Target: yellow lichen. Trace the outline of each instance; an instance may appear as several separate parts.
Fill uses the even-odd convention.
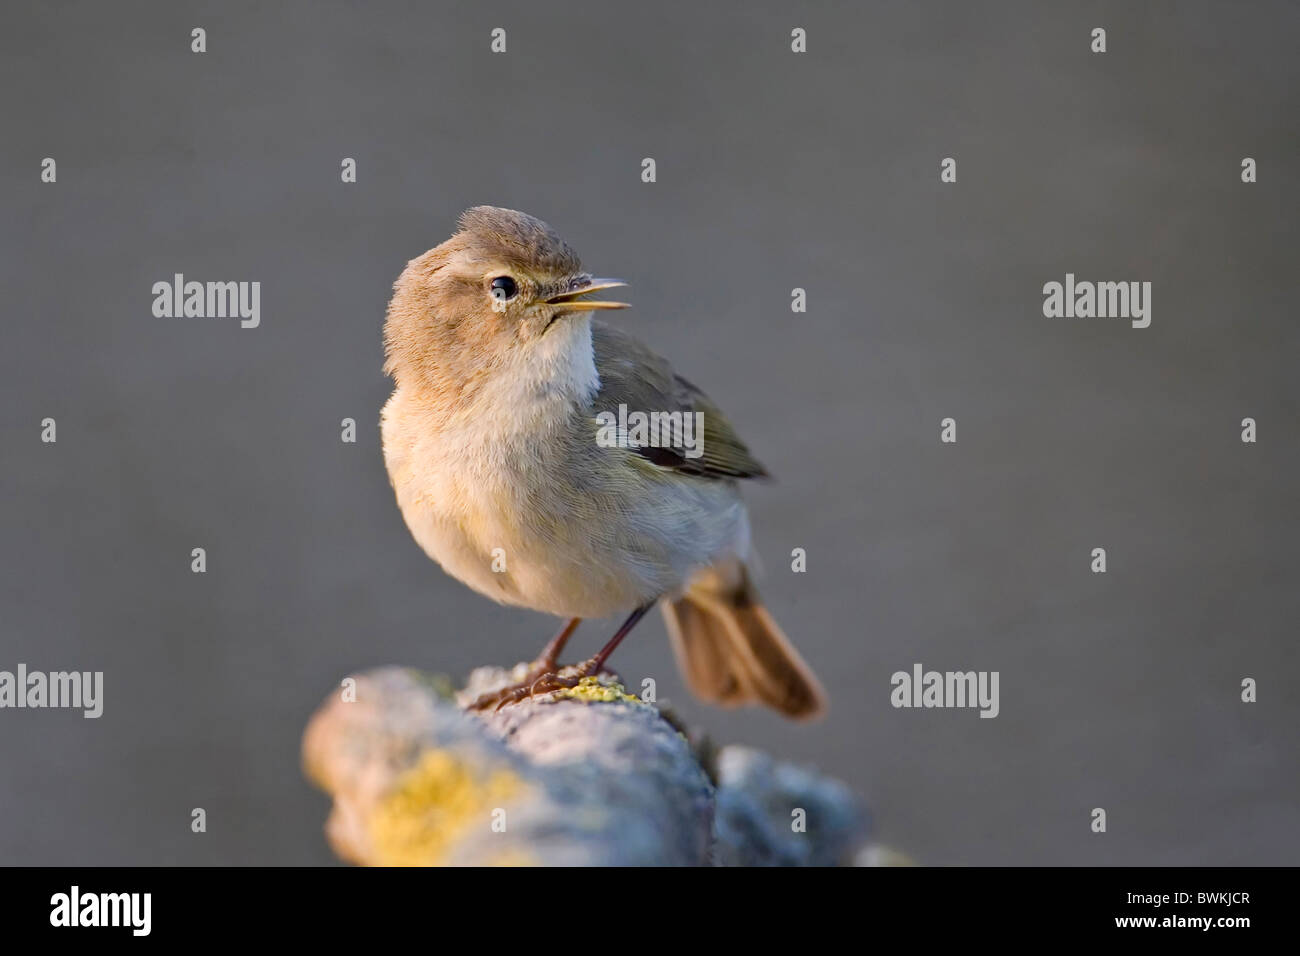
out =
[[[603,684],[595,676],[588,676],[580,679],[579,683],[574,688],[564,688],[559,691],[557,696],[561,697],[581,700],[587,702],[614,702],[618,701],[634,703],[640,703],[639,699],[626,693],[622,683],[613,682],[609,684]]]
[[[491,826],[491,812],[505,800],[517,796],[528,788],[523,780],[509,769],[501,768],[485,772],[472,767],[461,758],[445,750],[438,749],[425,752],[414,767],[403,773],[370,815],[368,821],[373,850],[373,863],[385,866],[436,865],[444,861],[449,849],[466,829],[474,825]]]

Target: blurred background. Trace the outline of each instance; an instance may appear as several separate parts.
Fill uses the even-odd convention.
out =
[[[0,669],[104,671],[104,712],[0,710],[0,862],[34,864],[303,864],[332,862],[321,831],[329,803],[299,773],[299,736],[312,710],[352,670],[397,663],[461,677],[476,665],[529,659],[556,626],[547,617],[496,606],[442,574],[406,533],[382,465],[376,416],[387,395],[379,333],[392,282],[407,260],[447,238],[461,209],[482,202],[518,208],[551,222],[595,272],[630,279],[628,325],[722,406],[777,481],[747,489],[769,606],[827,684],[833,707],[824,723],[798,727],[761,711],[721,712],[687,697],[656,613],[614,658],[630,684],[649,676],[691,725],[842,776],[869,800],[880,839],[927,864],[1295,864],[1300,847],[1298,725],[1296,254],[1300,10],[1292,3],[1144,3],[602,4],[592,3],[56,3],[1,12],[0,280],[7,303],[0,359]],[[919,662],[928,669],[1000,671],[1000,715],[890,707],[890,674]],[[1152,282],[1152,323],[1043,317],[1041,287],[1070,271],[1081,279]],[[261,281],[261,323],[153,317],[151,285],[181,272],[189,279]],[[614,621],[584,624],[570,653],[585,658],[613,631]],[[958,443],[939,443],[942,418],[957,419]],[[1108,833],[1090,833],[1091,808],[1107,809]],[[492,28],[507,29],[507,54],[489,53]],[[1258,420],[1258,444],[1240,442],[1242,418]],[[1244,156],[1258,160],[1258,184],[1240,182]],[[1240,702],[1242,678],[1259,681],[1258,703]],[[1107,549],[1108,573],[1090,573],[1092,548]],[[791,288],[807,289],[808,312],[791,313]],[[790,52],[792,28],[807,29],[807,54]],[[57,184],[40,182],[42,158],[57,159]],[[942,158],[957,159],[957,183],[940,183]],[[357,159],[358,182],[340,182],[342,158]],[[807,549],[807,573],[790,572],[791,549]],[[57,419],[57,444],[39,441],[44,417]],[[192,548],[207,549],[207,573],[190,572]],[[207,53],[191,53],[191,28],[207,30]],[[190,832],[193,807],[207,810],[207,834]],[[339,441],[344,417],[358,421],[356,444]],[[656,159],[657,183],[641,183],[642,158]],[[1099,25],[1109,51],[1089,51]]]

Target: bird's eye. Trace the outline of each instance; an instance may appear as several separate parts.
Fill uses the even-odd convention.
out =
[[[507,300],[513,298],[517,293],[517,285],[513,278],[506,276],[498,276],[491,281],[491,293],[494,298],[500,300]]]

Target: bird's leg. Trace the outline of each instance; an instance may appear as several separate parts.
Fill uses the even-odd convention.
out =
[[[602,671],[607,660],[620,643],[648,611],[652,605],[648,604],[633,611],[614,635],[598,653],[569,672],[562,675],[553,671],[539,676],[525,689],[522,687],[512,692],[511,696],[499,702],[497,709],[508,703],[538,694],[543,694],[562,689],[576,687],[583,678],[596,676]]]
[[[593,676],[599,673],[608,659],[621,642],[653,605],[646,604],[633,611],[614,635],[598,653],[578,667],[578,677]]]
[[[484,709],[495,704],[496,709],[532,696],[574,687],[585,677],[597,675],[603,668],[610,655],[653,605],[648,603],[632,612],[615,634],[595,656],[577,666],[572,673],[561,675],[554,668],[540,673],[533,671],[520,683],[493,693],[483,695],[471,705],[472,709]],[[551,643],[558,643],[562,647],[568,636],[562,631]],[[576,619],[569,624],[576,629]]]
[[[537,659],[533,662],[524,678],[520,683],[481,695],[474,703],[470,705],[471,709],[484,709],[495,704],[499,705],[506,702],[520,690],[530,688],[537,679],[545,675],[553,673],[557,668],[559,655],[581,622],[581,618],[571,618],[548,642]],[[520,699],[528,694],[523,694],[512,698]]]
[[[556,668],[559,655],[581,622],[581,618],[576,617],[569,620],[561,630],[549,641],[529,672],[535,671],[540,674],[548,671],[552,671]]]

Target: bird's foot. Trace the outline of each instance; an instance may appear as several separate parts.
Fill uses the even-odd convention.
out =
[[[507,705],[562,690],[575,688],[585,678],[594,676],[604,669],[596,657],[578,664],[559,668],[553,663],[538,662],[520,682],[483,694],[468,706],[472,710],[498,710]]]

